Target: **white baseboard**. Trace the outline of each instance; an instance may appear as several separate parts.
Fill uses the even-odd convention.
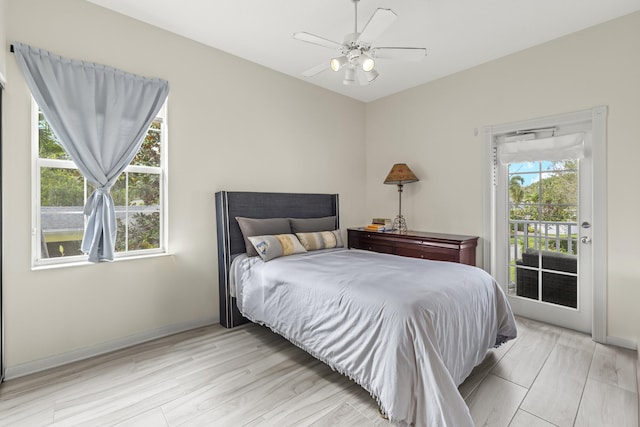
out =
[[[638,352],[637,356],[637,371],[636,369],[637,377],[637,383],[639,395],[639,400],[640,398],[640,352]],[[639,406],[639,413],[640,411],[640,404]]]
[[[63,365],[103,354],[174,334],[205,326],[208,326],[219,322],[219,318],[212,317],[206,319],[170,325],[129,336],[92,346],[28,362],[14,366],[7,367],[5,370],[5,380],[13,379]]]
[[[606,344],[612,345],[616,346],[633,350],[637,350],[637,344],[635,341],[616,337],[611,336],[607,336],[606,340]]]

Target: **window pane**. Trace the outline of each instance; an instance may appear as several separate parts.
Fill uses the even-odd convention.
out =
[[[143,206],[159,208],[160,192],[160,174],[142,173],[129,173],[129,206]]]
[[[544,272],[542,274],[543,285],[542,287],[543,291],[542,300],[548,302],[573,308],[577,308],[577,277],[573,276]]]
[[[78,170],[58,168],[40,168],[41,204],[41,258],[81,255],[80,249],[84,227],[83,207],[84,203],[84,180]]]
[[[70,159],[61,145],[59,145],[58,139],[48,123],[44,118],[44,114],[40,111],[38,116],[39,140],[39,158],[68,160]]]
[[[139,151],[131,162],[132,165],[136,165],[160,167],[161,151],[161,129],[162,123],[159,121],[154,121],[151,125]]]
[[[84,206],[84,180],[79,171],[75,169],[53,168],[43,167],[41,170],[40,182],[41,192],[41,206]]]
[[[116,246],[117,251],[127,251],[160,248],[160,174],[126,173],[119,178],[118,191],[124,187],[124,182],[128,183],[128,193],[126,204],[117,204],[116,208],[117,212],[118,231]]]
[[[540,201],[543,206],[542,212],[545,217],[552,218],[546,220],[557,220],[561,221],[564,217],[564,210],[569,206],[575,206],[577,203],[577,171],[565,172],[542,173],[542,185],[540,191]]]
[[[160,174],[129,173],[129,206],[130,218],[128,234],[128,244],[129,250],[151,249],[160,247]]]
[[[133,250],[152,249],[160,247],[159,241],[160,219],[159,212],[135,211],[138,209],[134,208],[129,224],[128,237],[128,250]]]
[[[524,268],[517,268],[516,275],[516,287],[518,296],[536,300],[538,300],[539,287],[538,282],[538,271]],[[523,261],[523,265],[527,265],[527,260]],[[536,260],[533,256],[530,260]]]
[[[122,173],[117,180],[111,189],[111,194],[114,201],[114,206],[116,213],[117,233],[116,237],[115,252],[122,252],[127,250],[125,245],[126,239],[126,229],[125,225],[127,221],[128,214],[127,210],[126,183],[126,173]]]

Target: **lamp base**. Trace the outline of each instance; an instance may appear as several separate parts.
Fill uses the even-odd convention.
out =
[[[403,232],[407,232],[407,227],[406,222],[403,216],[401,215],[397,215],[393,223],[393,230],[396,231],[403,233]]]

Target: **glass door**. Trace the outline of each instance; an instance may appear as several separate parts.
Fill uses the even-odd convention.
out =
[[[591,133],[588,126],[580,124],[569,126],[557,126],[531,131],[510,132],[495,137],[494,181],[495,221],[495,245],[493,274],[504,287],[515,314],[587,333],[592,333],[592,269],[591,225],[592,199]]]
[[[483,264],[505,291],[515,314],[591,334],[595,341],[605,343],[607,338],[607,242],[606,107],[599,106],[587,110],[499,125],[484,127],[485,159],[488,165],[485,184],[485,238],[483,244]]]

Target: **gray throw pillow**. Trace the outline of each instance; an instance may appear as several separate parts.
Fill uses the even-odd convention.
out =
[[[236,217],[245,241],[246,252],[248,256],[259,256],[253,245],[249,240],[248,237],[283,234],[290,234],[292,233],[288,218],[268,218],[264,219],[256,218]]]
[[[291,229],[293,233],[301,233],[325,231],[331,231],[336,229],[336,216],[327,216],[329,217],[309,218],[289,218]]]

